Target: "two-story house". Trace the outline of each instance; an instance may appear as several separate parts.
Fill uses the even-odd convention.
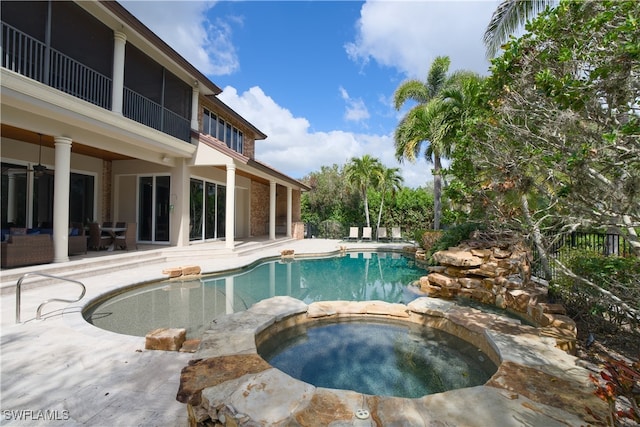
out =
[[[68,260],[67,237],[70,223],[117,221],[137,224],[137,242],[183,246],[202,241],[223,240],[230,249],[238,239],[262,235],[275,240],[276,235],[301,237],[300,212],[300,192],[310,190],[304,184],[256,160],[255,143],[267,136],[216,97],[222,91],[117,2],[107,1],[9,1],[1,3],[1,151],[2,170],[1,227],[51,228],[54,242],[54,263]]]

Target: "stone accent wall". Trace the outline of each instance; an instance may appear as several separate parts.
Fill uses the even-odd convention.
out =
[[[445,298],[454,298],[459,296],[473,299],[485,304],[492,305],[515,312],[542,327],[552,327],[554,337],[559,337],[558,346],[568,352],[574,353],[577,334],[575,322],[567,316],[563,305],[547,303],[547,288],[536,285],[531,279],[530,252],[523,243],[497,244],[488,244],[477,241],[467,241],[456,247],[437,252],[432,257],[439,265],[429,267],[430,273],[419,280],[419,289],[430,297]]]
[[[243,148],[243,152],[242,154],[251,159],[255,159],[255,139],[248,137],[245,132],[244,135]]]
[[[250,225],[250,236],[261,236],[268,235],[269,215],[269,185],[263,184],[252,180],[251,185],[251,202]]]
[[[110,221],[112,220],[111,209],[112,183],[112,161],[103,160],[102,165],[102,198],[101,196],[102,202],[100,217],[96,219],[99,222]]]

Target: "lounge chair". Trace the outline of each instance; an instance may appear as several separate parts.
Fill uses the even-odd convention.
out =
[[[372,239],[372,227],[363,227],[362,240],[367,240],[371,241]]]
[[[377,229],[377,238],[379,241],[384,240],[388,240],[389,238],[387,234],[387,229],[386,227],[382,227]]]
[[[345,240],[353,240],[357,241],[359,237],[359,227],[350,227],[349,235]]]
[[[392,235],[391,237],[392,241],[400,241],[402,240],[401,229],[400,227],[392,227]]]

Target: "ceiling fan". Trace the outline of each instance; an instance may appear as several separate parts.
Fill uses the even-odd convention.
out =
[[[43,175],[48,174],[53,175],[54,171],[49,169],[41,163],[42,149],[42,134],[39,133],[39,156],[37,165],[33,165],[31,169],[30,168],[2,167],[2,174],[5,175],[11,172],[16,173],[34,173],[34,177],[39,177]]]

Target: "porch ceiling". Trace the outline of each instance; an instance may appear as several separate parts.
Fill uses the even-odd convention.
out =
[[[71,151],[75,153],[112,161],[117,160],[124,160],[133,159],[132,157],[85,145],[80,141],[73,140]],[[4,124],[0,125],[0,132],[2,136],[7,138],[21,141],[38,145],[40,142],[39,134],[31,131]],[[49,135],[42,135],[42,147],[54,148],[54,138]]]

